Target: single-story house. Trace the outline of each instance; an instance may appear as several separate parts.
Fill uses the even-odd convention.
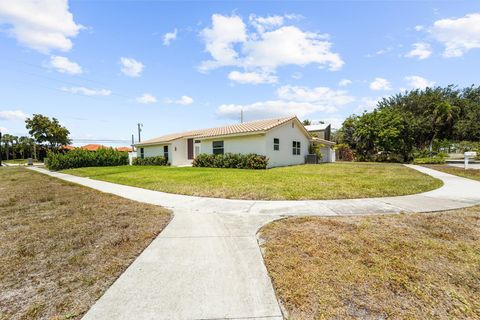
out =
[[[172,166],[190,166],[196,156],[203,153],[210,154],[238,153],[242,154],[253,153],[266,156],[269,160],[268,167],[295,165],[305,163],[305,157],[309,152],[309,147],[314,139],[295,115],[290,117],[253,121],[215,128],[196,130],[170,134],[143,141],[135,145],[137,150],[137,157],[165,156]],[[334,143],[323,139],[316,138],[315,142],[324,145],[325,152],[331,153],[330,150]]]

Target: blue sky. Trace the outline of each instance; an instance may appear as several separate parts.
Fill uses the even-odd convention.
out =
[[[480,70],[480,1],[293,1],[208,2],[126,1],[66,1],[62,0],[14,1],[0,0],[0,130],[18,135],[25,133],[24,118],[36,113],[58,118],[70,131],[76,145],[106,139],[117,142],[99,141],[104,144],[127,145],[139,122],[143,123],[143,137],[148,138],[170,132],[228,124],[238,122],[243,109],[245,121],[295,114],[302,118],[330,122],[336,127],[350,114],[372,109],[378,99],[404,90],[434,85],[455,84],[461,86],[478,85]]]

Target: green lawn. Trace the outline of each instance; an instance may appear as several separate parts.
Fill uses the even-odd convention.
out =
[[[11,164],[27,164],[27,159],[12,159],[8,160],[3,160],[4,163]]]
[[[404,166],[396,164],[338,163],[337,164],[305,165],[270,169],[266,170],[254,170],[178,167],[155,167],[133,166],[85,168],[66,170],[65,173],[111,182],[166,192],[190,195],[242,199],[265,199],[269,200],[292,199],[334,199],[391,196],[411,194],[432,190],[441,186],[441,181]]]
[[[27,162],[27,159],[11,159],[7,160],[2,160],[3,163],[10,164],[25,164],[26,166]],[[34,163],[39,163],[36,161],[34,161]]]

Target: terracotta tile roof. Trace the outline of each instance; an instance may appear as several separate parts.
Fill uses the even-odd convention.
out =
[[[88,144],[81,147],[79,148],[84,149],[90,151],[97,151],[99,149],[109,148],[105,146],[98,144]]]
[[[126,152],[131,152],[132,150],[132,148],[130,147],[119,147],[115,148],[117,151]]]
[[[221,127],[197,130],[183,132],[166,135],[143,141],[136,145],[143,145],[163,143],[167,143],[174,140],[187,137],[198,138],[204,138],[220,136],[236,135],[254,133],[262,133],[296,118],[296,116],[290,116],[290,117],[262,120],[248,122],[226,126]]]
[[[74,150],[75,148],[76,147],[69,145],[65,145],[67,146],[61,146],[60,149],[65,150]]]

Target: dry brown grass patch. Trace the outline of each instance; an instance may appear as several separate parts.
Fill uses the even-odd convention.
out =
[[[480,319],[480,206],[471,208],[435,214],[417,214],[385,216],[324,218],[318,217],[294,218],[278,221],[264,227],[261,231],[261,236],[266,242],[263,246],[265,262],[279,297],[288,311],[291,319]]]
[[[437,170],[447,173],[459,176],[476,180],[480,181],[480,170],[478,169],[466,169],[452,166],[448,165],[425,165],[426,167]]]
[[[155,206],[142,204],[80,186],[68,183],[21,168],[1,168],[0,173],[0,267],[0,319],[78,319],[100,296],[169,222],[170,216],[168,210]]]

